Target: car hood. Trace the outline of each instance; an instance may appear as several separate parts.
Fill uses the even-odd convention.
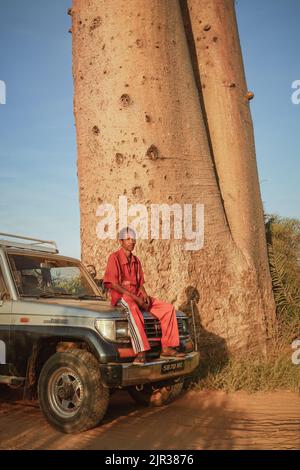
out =
[[[90,300],[82,300],[58,298],[42,298],[38,299],[30,298],[23,299],[13,303],[13,313],[21,315],[46,315],[65,316],[88,317],[95,318],[116,319],[125,318],[125,313],[121,307],[111,305],[109,301],[103,300],[92,301]],[[150,312],[143,312],[145,318],[153,318]],[[177,311],[177,316],[180,317],[187,317],[183,312]]]
[[[17,302],[14,302],[13,313],[26,315],[67,316],[101,318],[111,318],[111,319],[124,317],[124,313],[120,307],[113,306],[107,301],[98,300],[98,301],[55,298],[38,299],[30,298],[23,299]]]

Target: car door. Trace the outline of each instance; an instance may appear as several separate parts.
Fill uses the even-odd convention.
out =
[[[9,375],[9,362],[11,350],[11,333],[12,311],[12,302],[5,278],[3,268],[3,264],[0,256],[0,375]]]

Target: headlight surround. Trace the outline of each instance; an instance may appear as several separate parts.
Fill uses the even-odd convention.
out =
[[[111,320],[97,319],[95,322],[95,326],[101,335],[107,339],[114,342],[123,342],[127,343],[130,342],[130,336],[129,331],[128,322],[123,320]]]
[[[188,318],[184,319],[183,320],[183,330],[185,334],[189,334],[189,323]]]
[[[185,336],[188,335],[189,335],[189,322],[188,318],[178,317],[177,320],[178,321],[179,333]]]
[[[117,341],[126,342],[130,342],[130,337],[128,321],[121,320],[123,321],[116,321],[116,339]]]

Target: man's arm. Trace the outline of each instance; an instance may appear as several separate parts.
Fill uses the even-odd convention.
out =
[[[142,295],[144,299],[144,301],[147,307],[148,306],[149,306],[151,302],[150,298],[146,291],[144,287],[144,285],[142,285],[139,289],[139,291]]]
[[[144,309],[147,309],[147,303],[140,297],[128,291],[124,288],[118,284],[112,283],[110,283],[110,288],[117,291],[119,293],[123,295],[124,294],[126,294],[130,296],[139,306],[140,307]]]
[[[144,275],[141,264],[140,260],[137,257],[137,259],[139,266],[140,279],[139,280],[139,289],[138,293],[141,294],[144,300],[145,306],[147,310],[149,308],[151,303],[151,299],[148,295],[144,287],[145,280],[144,279]]]

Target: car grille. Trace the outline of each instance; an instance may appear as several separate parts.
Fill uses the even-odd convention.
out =
[[[145,330],[147,338],[161,338],[162,335],[160,322],[158,319],[154,318],[153,319],[145,318],[144,321]],[[183,321],[181,318],[177,319],[178,324],[179,336],[187,336],[187,333],[184,332]]]

